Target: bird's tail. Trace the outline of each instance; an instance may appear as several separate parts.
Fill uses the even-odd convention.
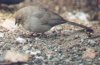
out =
[[[66,23],[76,26],[86,29],[87,32],[89,32],[93,33],[94,32],[92,28],[90,27],[88,27],[84,25],[73,22],[65,20],[63,20],[67,22]]]

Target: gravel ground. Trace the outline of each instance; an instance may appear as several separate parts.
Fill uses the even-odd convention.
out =
[[[99,24],[95,22],[92,27],[93,27],[94,31],[93,37],[91,38],[89,38],[85,32],[81,32],[74,30],[66,30],[66,34],[67,35],[54,35],[46,37],[42,36],[36,37],[23,37],[19,36],[23,33],[25,33],[25,31],[20,28],[17,29],[13,31],[10,31],[1,26],[0,27],[0,57],[2,57],[5,53],[6,51],[10,50],[14,50],[19,51],[26,54],[30,54],[32,56],[30,61],[29,61],[25,64],[11,64],[14,65],[100,65],[100,26]],[[1,61],[2,59],[2,58],[0,59]],[[65,31],[65,30],[61,30],[64,31]],[[1,63],[0,65],[2,65]],[[11,65],[10,63],[9,65]],[[22,41],[19,41],[20,40]],[[89,51],[90,50],[92,51]]]

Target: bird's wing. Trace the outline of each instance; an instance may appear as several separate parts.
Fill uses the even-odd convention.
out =
[[[48,25],[53,26],[61,24],[66,22],[67,21],[63,21],[65,20],[60,16],[58,14],[51,12],[53,11],[46,10],[42,12],[42,13],[37,16],[41,17],[39,18],[41,21],[43,25]]]
[[[50,17],[50,18],[48,22],[49,25],[53,26],[65,23],[66,21],[59,15],[55,13],[51,12],[49,13]]]

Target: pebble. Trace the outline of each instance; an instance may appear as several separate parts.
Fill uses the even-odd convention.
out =
[[[28,50],[25,52],[31,54],[29,55],[34,55],[41,54],[41,51],[40,50],[30,51],[32,50]]]
[[[82,42],[84,42],[84,39],[79,40]]]
[[[44,60],[45,59],[41,56],[36,56],[35,55],[36,59],[40,59]]]
[[[78,64],[81,65],[85,65],[82,63]]]
[[[29,45],[25,45],[24,47],[23,45],[23,50],[27,50],[31,47]]]
[[[93,40],[88,40],[88,43],[95,44],[93,43],[97,43]]]
[[[0,32],[0,37],[3,38],[4,37],[4,33]]]
[[[41,51],[40,50],[36,50],[36,51],[29,53],[32,55],[36,55],[41,53]]]
[[[23,44],[27,42],[24,38],[18,37],[17,39],[16,37],[16,42],[21,43]]]

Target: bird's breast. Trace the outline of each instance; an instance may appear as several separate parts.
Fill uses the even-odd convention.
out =
[[[35,19],[31,19],[33,20],[30,20],[24,23],[24,25],[22,25],[25,29],[30,31],[31,32],[39,33],[43,33],[49,30],[50,30],[51,26],[47,25],[43,25],[41,22],[41,21]]]

